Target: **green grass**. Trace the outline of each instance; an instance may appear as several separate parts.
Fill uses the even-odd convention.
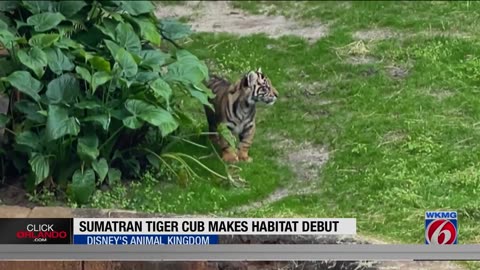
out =
[[[272,107],[258,109],[258,131],[252,151],[253,163],[240,165],[243,177],[249,182],[249,188],[232,188],[211,179],[190,183],[185,186],[148,176],[142,181],[130,187],[117,187],[98,196],[95,205],[100,207],[117,206],[148,211],[162,211],[184,213],[221,213],[233,207],[261,198],[294,178],[292,171],[280,162],[286,153],[275,150],[276,141],[271,139],[270,134],[279,134],[300,143],[304,141],[327,145],[332,152],[331,158],[316,180],[321,182],[320,189],[311,195],[289,197],[266,207],[242,214],[246,216],[270,216],[357,217],[358,233],[406,243],[422,243],[424,236],[423,220],[425,211],[447,209],[459,211],[460,243],[479,243],[480,202],[478,198],[480,187],[480,40],[477,35],[480,2],[413,2],[409,3],[387,2],[354,2],[350,3],[304,2],[297,4],[290,2],[271,3],[235,2],[236,6],[253,12],[272,4],[271,12],[311,22],[318,20],[330,24],[330,35],[311,45],[301,38],[285,37],[275,40],[260,34],[241,38],[225,34],[196,34],[188,47],[193,53],[212,63],[212,70],[233,79],[250,69],[261,67],[280,92],[280,100]],[[369,56],[382,60],[370,64],[352,65],[346,61],[351,55],[339,49],[353,43],[352,32],[376,27],[387,27],[406,34],[433,30],[466,32],[472,35],[471,39],[422,35],[365,43]],[[393,65],[409,67],[406,78],[392,78],[387,70]],[[307,94],[305,89],[316,82],[327,86],[309,89],[313,94]],[[188,150],[197,155],[208,154],[209,150]],[[209,165],[219,166],[214,159],[208,159]],[[197,107],[200,121],[207,122]],[[334,101],[323,105],[324,100]]]

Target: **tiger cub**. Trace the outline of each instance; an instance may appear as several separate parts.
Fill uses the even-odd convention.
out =
[[[219,124],[224,123],[234,135],[238,136],[240,142],[238,147],[238,151],[232,150],[227,141],[217,134],[210,136],[211,140],[221,148],[222,152],[222,159],[227,162],[248,161],[252,160],[248,154],[249,149],[252,144],[256,126],[255,127],[256,102],[260,101],[270,105],[274,104],[278,96],[278,92],[271,84],[270,80],[263,74],[260,68],[256,71],[251,71],[233,84],[217,76],[212,76],[207,85],[214,93],[215,97],[209,101],[214,107],[214,111],[205,105],[205,112],[207,117],[209,128],[209,132],[216,133]]]

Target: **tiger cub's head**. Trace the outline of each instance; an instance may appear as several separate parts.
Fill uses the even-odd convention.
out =
[[[260,101],[265,103],[268,105],[273,105],[278,97],[278,93],[276,89],[272,85],[269,79],[262,73],[260,68],[256,71],[251,71],[245,76],[244,80],[248,93],[249,103],[253,104],[254,103]]]

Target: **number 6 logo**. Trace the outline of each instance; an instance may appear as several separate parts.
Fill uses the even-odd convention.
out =
[[[438,219],[431,222],[428,226],[425,233],[426,239],[429,244],[435,244],[446,245],[455,243],[457,236],[457,231],[454,225],[451,221],[444,219]]]

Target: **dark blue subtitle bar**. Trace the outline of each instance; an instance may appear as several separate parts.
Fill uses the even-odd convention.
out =
[[[218,244],[218,235],[73,235],[74,244],[81,245],[205,245]]]

